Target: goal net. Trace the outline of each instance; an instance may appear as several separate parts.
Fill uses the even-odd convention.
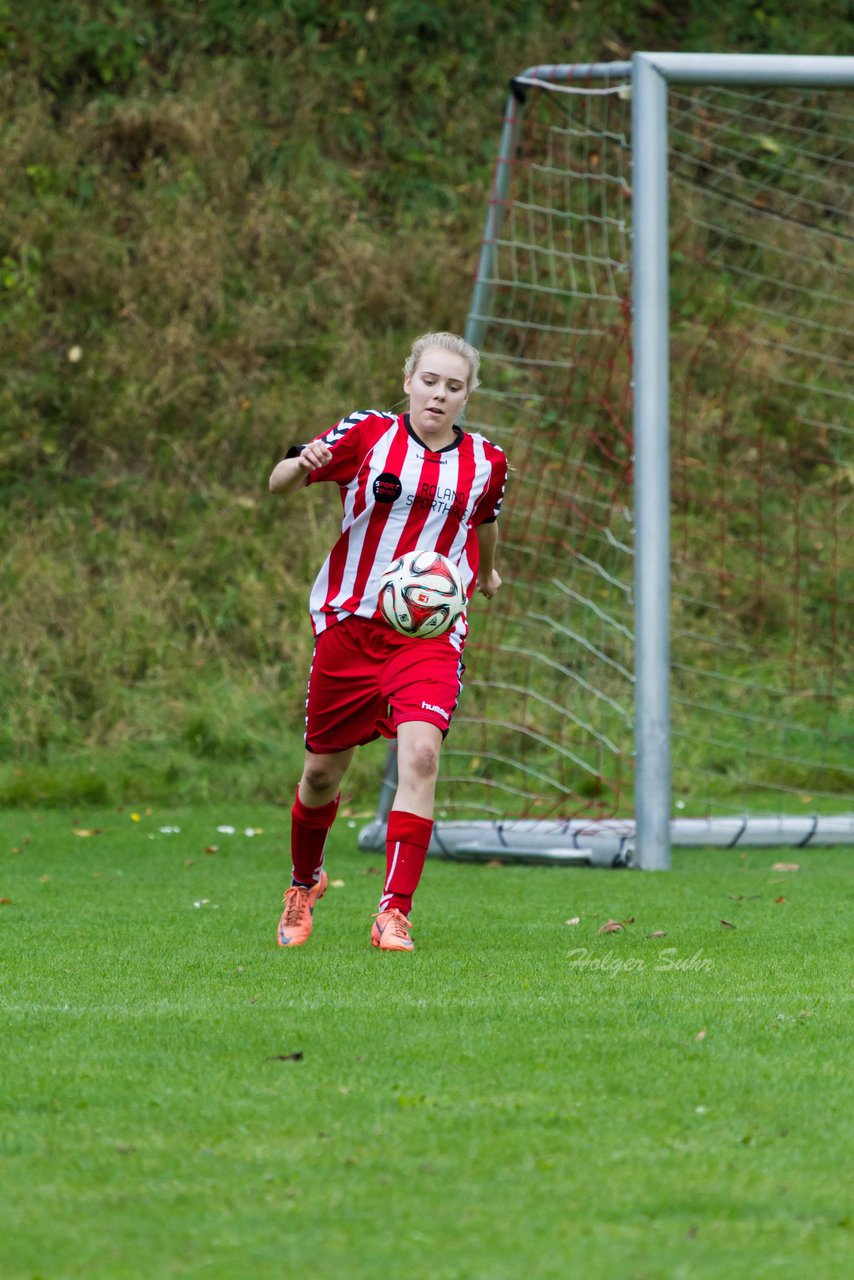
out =
[[[670,742],[674,843],[853,841],[852,658],[854,319],[854,116],[850,93],[836,90],[675,85],[669,93],[670,427]],[[537,68],[514,80],[467,333],[483,353],[482,387],[471,404],[467,423],[505,448],[511,469],[500,533],[501,593],[492,603],[473,602],[465,692],[444,752],[436,839],[449,854],[553,853],[561,844],[620,853],[631,846],[635,800],[635,529],[633,492],[632,111],[631,63],[597,69]]]

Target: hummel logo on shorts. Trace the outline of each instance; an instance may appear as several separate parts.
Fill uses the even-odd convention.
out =
[[[434,712],[442,716],[446,720],[450,720],[450,715],[448,711],[438,706],[422,701],[421,705],[422,709]]]

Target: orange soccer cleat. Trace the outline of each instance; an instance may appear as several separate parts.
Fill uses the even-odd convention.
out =
[[[321,871],[317,884],[311,890],[294,884],[284,893],[284,909],[278,927],[278,945],[284,947],[299,946],[304,944],[312,932],[314,908],[317,900],[323,896],[327,888],[328,878],[325,871]]]
[[[371,935],[371,944],[383,950],[402,951],[410,951],[414,950],[414,944],[409,934],[411,923],[405,915],[397,907],[378,913],[375,917]]]

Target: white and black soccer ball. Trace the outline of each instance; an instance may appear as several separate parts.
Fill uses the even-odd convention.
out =
[[[379,609],[384,619],[399,633],[414,637],[429,637],[441,635],[451,628],[465,608],[466,594],[458,567],[440,553],[430,550],[416,550],[398,557],[381,576],[379,590]]]

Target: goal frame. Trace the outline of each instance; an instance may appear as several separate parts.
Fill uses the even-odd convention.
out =
[[[667,869],[670,864],[670,824],[671,804],[669,712],[670,645],[669,540],[669,404],[668,89],[669,84],[764,85],[786,87],[854,87],[854,57],[635,53],[632,60],[633,210],[633,325],[634,365],[636,665],[636,764],[635,803],[638,862],[645,869]]]
[[[465,337],[479,348],[488,317],[495,250],[507,202],[527,86],[623,79],[630,82],[632,101],[632,296],[635,571],[635,823],[619,823],[619,850],[612,859],[615,832],[604,831],[601,859],[577,844],[591,845],[589,822],[583,835],[566,823],[567,861],[585,860],[603,865],[634,865],[647,870],[669,869],[676,822],[671,816],[670,707],[670,515],[669,398],[670,394],[668,92],[670,85],[854,88],[854,57],[638,52],[625,62],[532,66],[511,81]],[[832,821],[824,839],[813,821],[804,837],[804,819],[793,819],[790,831],[780,819],[753,840],[745,818],[741,831],[749,843],[824,843],[854,842],[854,815]],[[361,847],[377,847],[393,794],[395,761],[392,749],[375,822],[362,833]],[[464,853],[494,857],[502,848],[501,823],[489,835],[469,840]],[[553,838],[533,832],[530,861],[560,861]],[[686,843],[736,843],[729,827],[723,840],[715,838],[706,823]],[[436,831],[437,853],[454,856]],[[634,830],[629,842],[630,857],[624,857],[627,827]]]

